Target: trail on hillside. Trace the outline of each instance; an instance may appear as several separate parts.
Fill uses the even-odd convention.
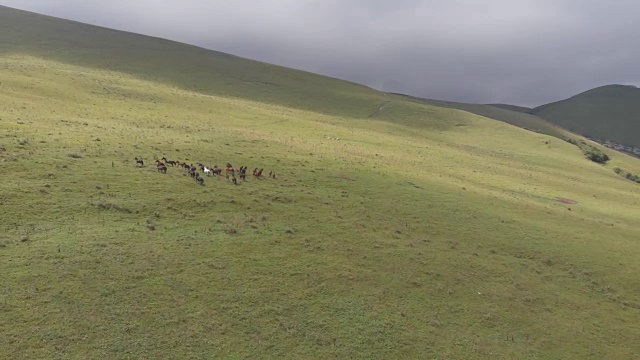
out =
[[[388,101],[384,103],[379,107],[379,109],[372,113],[368,115],[369,118],[377,115],[381,113],[392,101]]]

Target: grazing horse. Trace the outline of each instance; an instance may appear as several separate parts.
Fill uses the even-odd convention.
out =
[[[156,160],[157,171],[160,172],[165,173],[166,175],[167,169],[166,165],[158,160]]]
[[[203,185],[204,185],[204,180],[203,178],[199,176],[200,175],[196,173],[196,175],[195,179],[198,184]]]
[[[239,174],[240,178],[244,181],[246,181],[246,172],[247,168],[246,166],[239,168]]]
[[[216,165],[215,164],[212,170],[213,174],[216,175],[221,175],[222,169],[220,168]]]
[[[262,175],[263,170],[262,168],[259,170],[255,169],[253,174],[256,178],[260,178]]]
[[[142,158],[135,157],[136,165],[139,166],[144,166],[144,162],[143,162]]]

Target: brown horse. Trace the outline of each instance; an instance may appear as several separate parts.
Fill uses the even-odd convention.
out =
[[[175,166],[179,163],[176,161],[169,160],[165,157],[163,157],[162,160],[163,160],[168,164],[172,166]]]
[[[231,164],[227,162],[225,171],[226,175],[226,178],[229,179],[230,175],[233,177],[235,177],[235,170]]]

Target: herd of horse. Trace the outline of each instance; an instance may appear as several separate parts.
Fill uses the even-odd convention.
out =
[[[236,175],[236,172],[241,180],[246,181],[247,167],[243,166],[236,168],[230,163],[226,163],[224,169],[215,165],[212,167],[208,167],[201,163],[197,163],[198,167],[185,162],[169,160],[165,157],[160,160],[156,160],[155,164],[158,172],[166,174],[168,169],[168,166],[181,168],[187,171],[188,175],[196,181],[199,185],[204,185],[204,179],[198,171],[198,169],[202,171],[205,176],[222,176],[223,172],[224,172],[226,179],[231,181],[235,185],[239,184]],[[254,168],[252,175],[256,178],[259,179],[263,177],[263,169]],[[135,157],[136,165],[139,167],[144,166],[144,160],[140,157]],[[271,178],[275,179],[277,174],[271,170],[268,175]]]

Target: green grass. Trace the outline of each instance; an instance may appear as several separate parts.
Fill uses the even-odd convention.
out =
[[[571,131],[590,137],[608,140],[633,146],[640,147],[640,122],[637,115],[640,111],[640,89],[633,86],[613,85],[608,85],[584,92],[568,99],[549,104],[533,109],[534,114],[561,126]]]
[[[55,50],[54,57],[23,49],[46,46],[27,36],[0,57],[0,160],[3,176],[0,186],[0,270],[4,276],[0,294],[0,358],[279,358],[631,358],[640,352],[639,238],[640,198],[637,185],[613,173],[616,167],[640,173],[639,160],[616,153],[606,166],[586,160],[578,148],[563,141],[458,110],[426,105],[339,81],[246,61],[220,75],[217,70],[201,71],[211,77],[238,77],[257,65],[273,71],[282,88],[272,96],[248,89],[243,81],[229,81],[227,90],[198,89],[178,80],[190,63],[162,67],[151,77],[150,64],[122,56],[129,70],[92,63],[90,51],[70,47]],[[176,167],[161,175],[150,165],[137,169],[132,158],[140,155],[149,163],[163,155],[175,160],[260,167],[278,173],[277,179],[251,179],[235,187],[223,178],[205,178],[205,186],[198,186]],[[143,48],[147,39],[114,33]],[[555,201],[557,197],[578,201],[575,205]],[[324,94],[314,100],[299,94]]]

